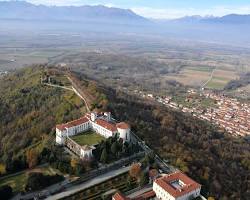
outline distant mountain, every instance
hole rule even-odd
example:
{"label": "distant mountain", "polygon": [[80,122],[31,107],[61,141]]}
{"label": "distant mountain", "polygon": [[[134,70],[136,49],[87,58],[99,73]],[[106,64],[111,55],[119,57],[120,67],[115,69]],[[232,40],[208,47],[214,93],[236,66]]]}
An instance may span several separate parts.
{"label": "distant mountain", "polygon": [[200,22],[200,21],[213,19],[216,17],[212,16],[207,16],[203,17],[199,15],[195,15],[191,16],[187,16],[180,18],[172,20],[172,21],[177,22]]}
{"label": "distant mountain", "polygon": [[250,14],[246,15],[232,14],[228,15],[226,15],[222,17],[218,17],[210,19],[206,19],[203,21],[208,22],[215,22],[219,23],[236,24],[250,24]]}
{"label": "distant mountain", "polygon": [[111,8],[103,6],[54,6],[36,5],[23,1],[5,1],[0,3],[0,19],[11,19],[34,20],[58,20],[63,21],[67,20],[72,21],[92,21],[98,20],[99,22],[104,21],[114,21],[127,22],[144,21],[148,21],[142,17],[127,9]]}
{"label": "distant mountain", "polygon": [[231,15],[226,15],[221,17],[207,16],[203,17],[199,15],[189,16],[183,17],[178,19],[170,20],[173,22],[187,22],[198,23],[196,22],[203,23],[216,23],[233,24],[250,24],[250,15],[246,15],[230,14]]}

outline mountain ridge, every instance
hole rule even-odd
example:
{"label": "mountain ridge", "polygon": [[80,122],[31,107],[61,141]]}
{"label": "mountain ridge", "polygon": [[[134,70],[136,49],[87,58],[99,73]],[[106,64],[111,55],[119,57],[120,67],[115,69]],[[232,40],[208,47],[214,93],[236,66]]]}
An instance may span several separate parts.
{"label": "mountain ridge", "polygon": [[40,4],[41,5],[35,5],[31,3],[24,1],[12,1],[8,2],[4,1],[0,3],[0,19],[12,19],[35,20],[63,20],[78,21],[93,20],[97,20],[104,21],[102,20],[123,21],[147,21],[147,19],[143,17],[138,15],[129,9],[122,9],[118,8],[108,7],[101,5],[92,6],[88,5],[80,6],[48,6]]}
{"label": "mountain ridge", "polygon": [[212,23],[216,23],[233,24],[250,24],[250,14],[229,14],[221,17],[209,16],[205,16],[195,15],[187,16],[180,18],[171,20],[169,21],[176,22],[187,22]]}

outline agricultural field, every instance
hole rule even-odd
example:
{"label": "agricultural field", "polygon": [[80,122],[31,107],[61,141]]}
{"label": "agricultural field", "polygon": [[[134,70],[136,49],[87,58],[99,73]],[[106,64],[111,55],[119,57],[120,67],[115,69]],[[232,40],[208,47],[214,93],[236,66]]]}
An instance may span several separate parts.
{"label": "agricultural field", "polygon": [[178,73],[179,74],[173,75],[167,75],[166,78],[168,80],[174,80],[181,83],[181,84],[194,87],[199,87],[209,79],[212,70],[210,71],[205,71],[198,69],[189,68],[185,68]]}
{"label": "agricultural field", "polygon": [[219,69],[218,70],[216,69],[213,75],[213,77],[210,82],[208,82],[207,86],[206,84],[206,88],[211,89],[223,89],[226,85],[226,84],[232,80],[239,78],[239,75],[234,71],[225,70]]}
{"label": "agricultural field", "polygon": [[[186,67],[181,70],[177,75],[168,75],[167,74],[166,79],[170,80],[174,80],[179,82],[186,86],[189,86],[197,88],[202,86],[205,83],[211,78],[211,74],[214,69],[214,67],[204,67],[200,66],[202,67]],[[235,79],[239,77],[237,72],[235,71],[224,69],[215,69],[214,73],[213,74],[213,78],[209,81],[205,87],[209,89],[223,89],[226,84],[230,81]]]}
{"label": "agricultural field", "polygon": [[104,137],[92,131],[89,131],[72,137],[70,138],[72,139],[77,143],[80,145],[95,145],[99,143],[106,138],[104,138]]}
{"label": "agricultural field", "polygon": [[23,171],[19,173],[17,173],[13,175],[9,175],[5,177],[0,178],[0,186],[6,185],[10,185],[13,189],[13,192],[18,192],[23,191],[28,177],[28,174],[32,172],[38,172],[42,173],[46,175],[50,175],[61,174],[58,170],[56,170],[53,168],[49,166],[44,166],[46,167],[39,167],[31,170]]}

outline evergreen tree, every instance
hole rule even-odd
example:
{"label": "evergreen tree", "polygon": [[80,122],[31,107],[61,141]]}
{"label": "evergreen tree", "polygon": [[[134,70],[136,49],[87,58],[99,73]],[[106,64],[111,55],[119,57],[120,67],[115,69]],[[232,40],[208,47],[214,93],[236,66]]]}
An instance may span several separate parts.
{"label": "evergreen tree", "polygon": [[111,151],[113,155],[117,156],[117,154],[119,151],[119,147],[117,141],[115,141],[111,146]]}
{"label": "evergreen tree", "polygon": [[101,155],[100,160],[102,163],[107,163],[108,159],[108,156],[106,148],[104,148]]}

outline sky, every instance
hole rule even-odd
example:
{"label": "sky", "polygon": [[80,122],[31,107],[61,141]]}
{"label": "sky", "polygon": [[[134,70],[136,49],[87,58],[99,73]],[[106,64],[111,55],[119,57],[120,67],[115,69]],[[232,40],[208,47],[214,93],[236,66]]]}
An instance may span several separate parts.
{"label": "sky", "polygon": [[210,15],[217,16],[221,16],[233,13],[240,14],[250,14],[250,0],[25,0],[27,1],[36,4],[56,5],[60,6],[65,5],[103,5],[111,7],[116,7],[130,9],[136,13],[145,17],[151,18],[162,19],[171,19],[176,18],[193,15],[198,15],[205,16]]}

